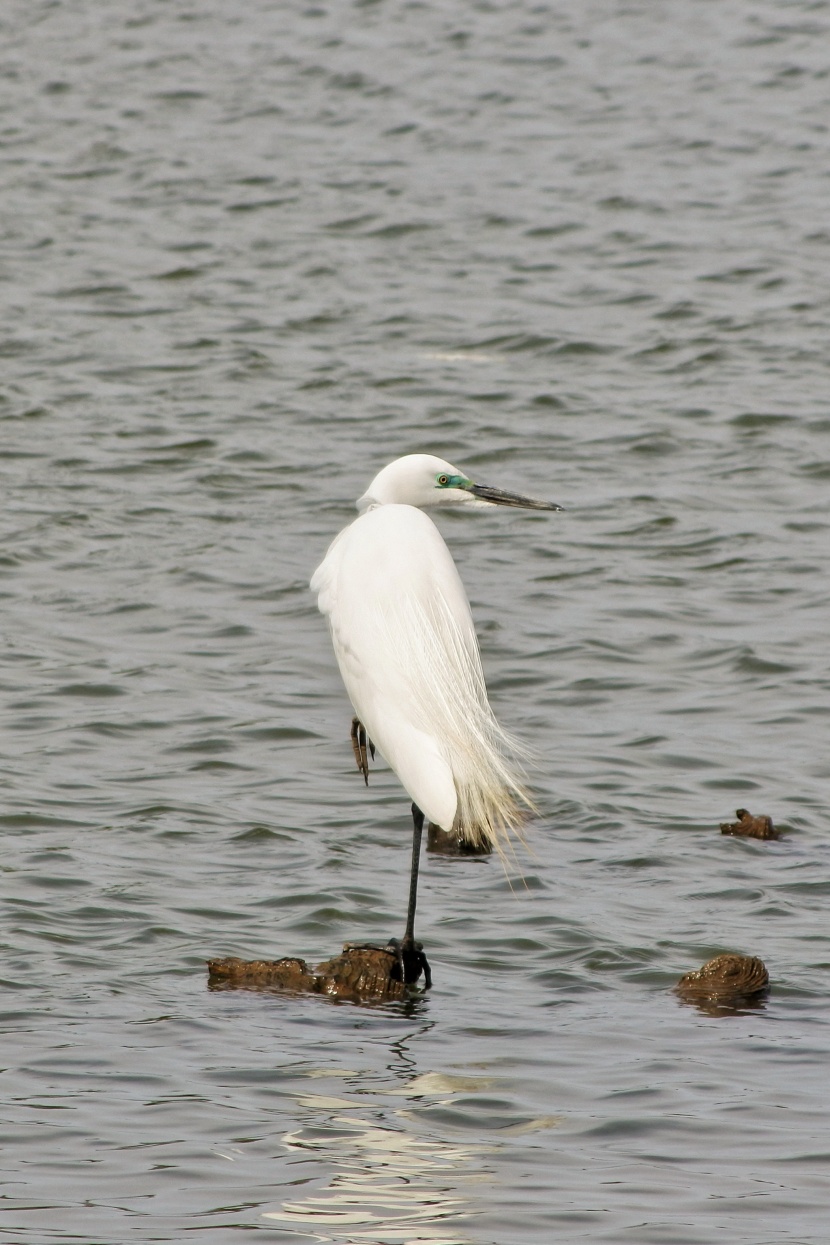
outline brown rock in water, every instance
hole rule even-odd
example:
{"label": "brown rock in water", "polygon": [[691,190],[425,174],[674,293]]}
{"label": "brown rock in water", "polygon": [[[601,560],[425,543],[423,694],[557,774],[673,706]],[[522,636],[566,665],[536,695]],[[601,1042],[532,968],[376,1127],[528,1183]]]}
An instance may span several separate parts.
{"label": "brown rock in water", "polygon": [[479,847],[465,841],[456,833],[445,830],[431,822],[428,824],[427,843],[427,851],[436,854],[455,857],[474,857],[487,856],[492,853],[492,846],[485,844]]}
{"label": "brown rock in water", "polygon": [[776,840],[781,837],[779,832],[775,829],[771,818],[763,815],[753,816],[745,809],[737,809],[736,814],[738,821],[734,823],[720,823],[721,834],[758,838],[762,840]]}
{"label": "brown rock in water", "polygon": [[216,990],[243,989],[281,993],[309,993],[358,1002],[375,1002],[405,998],[408,989],[391,975],[397,964],[396,954],[383,948],[361,947],[345,944],[341,954],[319,965],[313,971],[303,960],[289,957],[274,961],[246,961],[233,957],[208,962],[208,987]]}
{"label": "brown rock in water", "polygon": [[697,970],[684,975],[675,988],[676,993],[685,1001],[694,1003],[713,1014],[729,1011],[746,1004],[758,1003],[768,990],[769,976],[765,965],[759,958],[727,953],[714,957]]}
{"label": "brown rock in water", "polygon": [[208,961],[209,985],[214,988],[242,988],[267,990],[276,989],[291,991],[313,991],[316,978],[303,959],[289,957],[274,961],[244,961],[236,957],[228,957],[223,960]]}
{"label": "brown rock in water", "polygon": [[400,981],[392,977],[392,970],[397,967],[397,959],[394,953],[381,948],[358,946],[346,943],[340,955],[318,965],[317,970],[319,986],[319,991],[332,997],[352,999],[403,998],[407,992],[406,986]]}

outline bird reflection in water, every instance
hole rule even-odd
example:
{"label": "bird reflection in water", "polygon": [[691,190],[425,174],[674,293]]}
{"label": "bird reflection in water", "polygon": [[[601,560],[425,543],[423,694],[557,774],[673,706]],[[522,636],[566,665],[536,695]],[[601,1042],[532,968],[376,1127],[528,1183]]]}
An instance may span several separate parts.
{"label": "bird reflection in water", "polygon": [[[284,1143],[293,1153],[313,1152],[333,1163],[336,1169],[327,1187],[298,1201],[283,1203],[282,1211],[264,1215],[301,1229],[321,1240],[388,1243],[415,1239],[437,1245],[467,1245],[472,1238],[456,1229],[458,1221],[476,1213],[472,1202],[460,1192],[459,1184],[492,1179],[474,1160],[488,1147],[453,1144],[391,1125],[373,1125],[358,1116],[332,1113],[325,1127],[305,1127],[285,1136]],[[302,1105],[336,1113],[355,1104],[334,1099],[303,1099]]]}
{"label": "bird reflection in water", "polygon": [[[433,1132],[417,1111],[445,1103],[461,1092],[467,1094],[489,1089],[491,1078],[436,1074],[419,1075],[404,1039],[392,1044],[394,1084],[384,1089],[360,1074],[331,1069],[309,1069],[307,1076],[316,1080],[346,1079],[358,1089],[348,1097],[310,1094],[298,1098],[298,1110],[306,1122],[282,1138],[290,1154],[300,1161],[316,1158],[333,1169],[328,1185],[262,1216],[322,1241],[353,1242],[363,1245],[392,1245],[416,1240],[434,1245],[470,1245],[472,1238],[460,1229],[459,1222],[480,1212],[464,1191],[464,1186],[494,1179],[481,1161],[481,1156],[499,1147],[451,1142]],[[399,1106],[402,1097],[408,1107]]]}

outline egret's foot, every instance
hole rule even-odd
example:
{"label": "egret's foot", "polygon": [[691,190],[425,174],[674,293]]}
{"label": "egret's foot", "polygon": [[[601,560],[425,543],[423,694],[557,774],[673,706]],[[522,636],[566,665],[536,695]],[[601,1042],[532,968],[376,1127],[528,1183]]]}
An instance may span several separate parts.
{"label": "egret's foot", "polygon": [[423,971],[425,989],[430,989],[432,984],[431,970],[421,943],[413,941],[407,944],[407,939],[391,938],[386,945],[345,943],[344,950],[359,950],[382,951],[395,956],[395,962],[390,971],[391,979],[409,985],[416,984]]}
{"label": "egret's foot", "polygon": [[405,937],[401,940],[394,938],[390,939],[387,948],[396,955],[396,964],[392,976],[406,984],[413,984],[417,982],[423,971],[424,979],[424,988],[429,989],[432,984],[431,969],[421,943]]}
{"label": "egret's foot", "polygon": [[356,715],[352,720],[351,733],[352,746],[358,770],[362,773],[365,783],[368,787],[368,776],[369,772],[367,750],[374,762],[375,752],[373,743],[368,737],[365,729]]}

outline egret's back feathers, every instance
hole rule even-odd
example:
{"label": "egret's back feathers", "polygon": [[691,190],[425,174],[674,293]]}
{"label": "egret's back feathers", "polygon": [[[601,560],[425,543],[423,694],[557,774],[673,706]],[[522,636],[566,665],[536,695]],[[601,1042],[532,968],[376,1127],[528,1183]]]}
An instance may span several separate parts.
{"label": "egret's back feathers", "polygon": [[510,831],[518,831],[532,805],[513,757],[518,749],[497,722],[488,703],[478,647],[466,594],[451,556],[437,528],[423,512],[409,504],[373,504],[335,539],[311,583],[321,610],[328,617],[334,649],[350,700],[367,733],[428,819],[474,844],[488,843],[502,852]]}

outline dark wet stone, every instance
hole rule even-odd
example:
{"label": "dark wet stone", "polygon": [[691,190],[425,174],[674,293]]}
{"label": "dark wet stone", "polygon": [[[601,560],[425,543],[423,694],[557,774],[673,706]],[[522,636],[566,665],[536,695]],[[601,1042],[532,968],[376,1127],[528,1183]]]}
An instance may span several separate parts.
{"label": "dark wet stone", "polygon": [[391,975],[397,967],[397,958],[395,954],[382,948],[366,947],[356,947],[346,943],[341,954],[321,964],[317,968],[319,991],[333,997],[357,1000],[384,998],[403,998],[407,992],[407,987]]}
{"label": "dark wet stone", "polygon": [[775,840],[781,838],[780,833],[776,830],[770,817],[762,815],[754,816],[745,809],[737,809],[736,814],[738,821],[731,823],[720,823],[721,834],[758,838],[762,840]]}
{"label": "dark wet stone", "polygon": [[208,984],[214,988],[279,989],[289,991],[305,991],[314,989],[316,978],[303,959],[288,958],[272,961],[259,960],[245,961],[236,957],[228,957],[224,959],[208,961]]}
{"label": "dark wet stone", "polygon": [[208,962],[208,985],[212,990],[242,989],[283,993],[308,993],[359,1002],[403,999],[408,992],[407,987],[392,976],[398,962],[394,951],[372,947],[355,947],[345,943],[342,953],[320,964],[312,971],[304,960],[290,957],[273,961],[246,961],[233,957]]}
{"label": "dark wet stone", "polygon": [[748,1006],[758,1006],[766,996],[769,986],[769,976],[765,965],[759,958],[730,953],[726,953],[714,957],[697,970],[683,975],[674,990],[684,1001],[693,1003],[710,1014],[723,1014]]}
{"label": "dark wet stone", "polygon": [[427,841],[427,851],[436,854],[455,857],[474,857],[487,856],[492,853],[492,847],[488,845],[477,846],[464,841],[456,832],[445,830],[431,822],[428,824]]}

